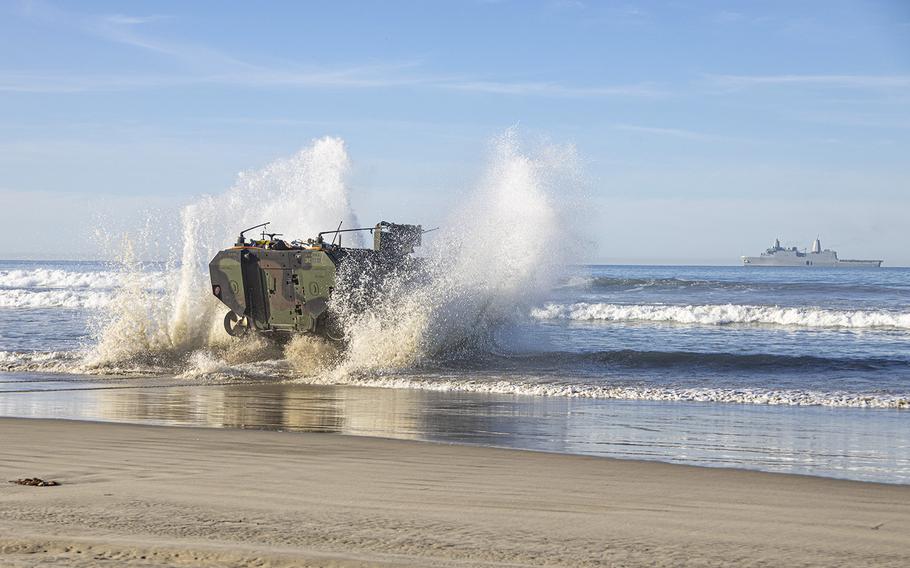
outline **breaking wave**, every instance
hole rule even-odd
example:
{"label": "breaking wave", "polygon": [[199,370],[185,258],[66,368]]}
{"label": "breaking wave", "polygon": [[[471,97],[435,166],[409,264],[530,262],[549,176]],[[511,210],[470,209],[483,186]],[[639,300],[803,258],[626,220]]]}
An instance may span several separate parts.
{"label": "breaking wave", "polygon": [[167,275],[159,271],[141,270],[130,273],[119,270],[68,270],[45,268],[17,269],[0,271],[0,308],[11,309],[33,309],[56,308],[71,310],[104,308],[109,304],[121,288],[127,283],[133,286],[138,286],[152,294],[163,291],[166,287]]}
{"label": "breaking wave", "polygon": [[631,322],[637,321],[708,325],[757,324],[820,328],[843,328],[856,329],[877,328],[910,329],[910,313],[860,310],[830,310],[821,308],[764,306],[728,304],[712,305],[668,305],[656,304],[634,305],[583,302],[570,304],[549,304],[531,311],[532,317],[541,320],[557,320]]}
{"label": "breaking wave", "polygon": [[[107,270],[95,271],[76,271],[56,269],[36,268],[38,269],[19,269],[0,271],[0,289],[30,289],[34,288],[57,289],[79,289],[112,290],[121,286],[122,281],[126,275],[120,271]],[[142,284],[146,289],[163,289],[165,274],[159,271],[146,271]]]}
{"label": "breaking wave", "polygon": [[795,370],[824,372],[875,371],[893,368],[907,373],[910,360],[902,358],[884,358],[827,357],[812,355],[791,355],[760,353],[699,352],[695,351],[643,351],[623,349],[619,350],[588,352],[542,352],[501,357],[500,364],[513,364],[525,369],[565,369],[585,365],[627,370],[639,369],[688,368],[699,372],[710,371],[791,372]]}
{"label": "breaking wave", "polygon": [[567,288],[594,290],[621,290],[625,291],[654,289],[685,290],[719,290],[752,292],[759,291],[781,293],[796,291],[818,293],[842,293],[858,292],[866,294],[904,292],[908,291],[907,284],[897,282],[890,284],[872,283],[809,281],[802,282],[788,281],[760,281],[754,280],[744,281],[717,279],[695,279],[668,277],[642,278],[625,277],[575,275],[565,280],[560,286]]}
{"label": "breaking wave", "polygon": [[[297,382],[315,385],[349,385],[362,387],[419,389],[428,391],[617,400],[699,402],[742,404],[855,408],[910,409],[910,394],[871,393],[801,389],[746,387],[683,387],[655,385],[592,383],[577,379],[570,383],[533,377],[524,378],[513,368],[485,372],[482,379],[457,369],[435,371],[428,375],[401,373],[340,374],[317,372],[307,366],[325,361],[325,344],[313,344],[310,338],[304,338],[286,360],[268,351],[272,346],[233,344],[233,351],[196,351],[187,360],[179,378],[213,382],[285,379],[293,371],[304,371]],[[624,366],[668,366],[678,362],[698,362],[707,366],[756,365],[779,369],[781,364],[797,367],[833,366],[845,370],[862,369],[867,363],[848,360],[837,362],[816,360],[801,357],[765,359],[765,355],[745,356],[722,354],[606,352],[598,354],[557,355],[556,360],[565,363],[565,358],[591,360],[601,363],[618,363]],[[74,352],[33,353],[0,351],[0,367],[13,371],[71,372],[82,364],[79,354]],[[128,365],[116,370],[121,375],[145,375],[156,372],[156,368]],[[533,368],[535,363],[520,357],[515,363]],[[536,358],[552,363],[554,354],[539,354]],[[883,361],[882,365],[906,365],[900,362]]]}
{"label": "breaking wave", "polygon": [[0,289],[0,308],[52,308],[75,309],[100,308],[106,306],[110,300],[110,295],[102,292],[79,290],[6,290]]}
{"label": "breaking wave", "polygon": [[675,278],[629,278],[600,276],[596,277],[588,276],[572,276],[563,283],[563,287],[570,288],[598,289],[663,287],[667,288],[720,287],[740,288],[745,285],[739,283],[703,280],[690,280]]}
{"label": "breaking wave", "polygon": [[0,369],[8,371],[57,372],[70,372],[81,364],[81,353],[72,351],[29,352],[15,351],[0,351]]}
{"label": "breaking wave", "polygon": [[379,374],[360,377],[346,377],[342,380],[320,376],[313,377],[303,380],[308,384],[346,384],[382,388],[405,388],[447,392],[464,392],[490,394],[624,400],[702,402],[742,404],[897,409],[910,409],[910,395],[873,394],[789,389],[734,388],[679,388],[659,386],[613,386],[601,384],[567,383],[518,379],[510,377],[486,377],[482,380],[453,377],[442,377],[427,378]]}

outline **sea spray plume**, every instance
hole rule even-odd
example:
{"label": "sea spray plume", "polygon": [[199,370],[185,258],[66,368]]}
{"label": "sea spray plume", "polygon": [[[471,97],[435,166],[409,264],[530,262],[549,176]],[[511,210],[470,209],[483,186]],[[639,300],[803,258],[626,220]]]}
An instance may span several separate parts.
{"label": "sea spray plume", "polygon": [[[335,225],[341,220],[351,227],[357,223],[351,210],[345,181],[349,168],[349,162],[342,139],[322,138],[290,158],[277,161],[256,172],[240,174],[235,185],[223,195],[203,197],[183,209],[180,216],[182,234],[180,245],[170,253],[167,289],[162,297],[150,298],[136,281],[122,285],[107,309],[101,311],[96,319],[97,341],[87,359],[97,368],[123,368],[135,361],[153,361],[175,367],[186,363],[194,351],[208,349],[224,350],[229,340],[219,324],[223,313],[211,294],[207,265],[216,252],[233,242],[240,229],[266,221],[272,221],[272,227],[290,236],[306,236]],[[126,271],[140,275],[142,267],[124,261]]]}
{"label": "sea spray plume", "polygon": [[140,363],[135,357],[142,354],[141,362],[144,367],[155,364],[153,355],[158,350],[158,346],[167,342],[167,330],[160,325],[161,308],[163,297],[143,285],[143,266],[136,258],[132,241],[129,237],[122,237],[121,241],[121,256],[116,262],[121,266],[123,274],[120,286],[107,305],[89,323],[90,334],[97,343],[88,350],[83,362],[87,370],[121,370],[118,364],[133,357],[133,364]]}
{"label": "sea spray plume", "polygon": [[364,313],[344,315],[348,346],[343,363],[336,370],[336,380],[366,372],[403,368],[432,358],[459,356],[490,348],[491,332],[499,325],[522,317],[554,285],[573,256],[568,246],[554,252],[567,219],[572,212],[578,190],[577,161],[573,147],[548,148],[532,153],[521,150],[514,129],[495,140],[487,172],[476,189],[449,219],[425,257],[424,275],[417,284],[391,278]]}

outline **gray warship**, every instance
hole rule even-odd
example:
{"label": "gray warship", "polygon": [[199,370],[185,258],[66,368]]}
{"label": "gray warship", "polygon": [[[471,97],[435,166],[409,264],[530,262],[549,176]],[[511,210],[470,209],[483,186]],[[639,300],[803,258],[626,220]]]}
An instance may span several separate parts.
{"label": "gray warship", "polygon": [[812,244],[810,252],[799,251],[796,247],[785,248],[780,245],[779,239],[775,239],[774,245],[759,256],[742,256],[743,266],[801,267],[828,267],[851,268],[879,268],[884,260],[867,260],[839,259],[835,250],[822,249],[820,239],[816,238]]}

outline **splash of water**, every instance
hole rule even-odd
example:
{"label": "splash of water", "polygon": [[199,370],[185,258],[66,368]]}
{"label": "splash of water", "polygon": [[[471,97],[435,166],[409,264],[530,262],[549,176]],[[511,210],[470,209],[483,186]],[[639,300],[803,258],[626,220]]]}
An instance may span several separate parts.
{"label": "splash of water", "polygon": [[[492,332],[500,325],[526,316],[529,311],[560,278],[572,255],[556,248],[567,217],[573,210],[577,165],[574,148],[546,146],[531,151],[523,149],[513,130],[494,140],[486,174],[458,207],[424,255],[419,277],[389,278],[364,310],[352,310],[342,302],[334,302],[333,309],[340,313],[348,341],[343,354],[316,338],[295,339],[282,350],[257,344],[239,350],[220,325],[225,309],[210,295],[207,265],[211,258],[233,240],[238,229],[269,220],[290,235],[307,235],[343,220],[349,226],[357,226],[344,180],[350,165],[342,140],[324,137],[291,158],[277,161],[258,172],[242,174],[233,188],[223,195],[203,197],[181,211],[182,241],[169,262],[164,293],[160,289],[150,292],[139,281],[146,275],[126,246],[122,262],[130,276],[97,320],[97,340],[85,361],[90,370],[108,372],[165,370],[187,376],[236,376],[240,367],[252,374],[303,375],[307,381],[349,382],[367,374],[413,366],[429,360],[463,356],[492,348]],[[359,274],[343,274],[340,287],[363,284]]]}
{"label": "splash of water", "polygon": [[364,313],[348,315],[345,320],[349,345],[343,362],[336,370],[336,379],[415,365],[432,358],[460,356],[491,348],[491,332],[503,323],[522,318],[562,276],[568,262],[575,259],[570,251],[557,249],[561,229],[574,206],[577,189],[577,160],[573,147],[546,147],[535,152],[523,151],[514,129],[495,140],[485,176],[463,204],[457,208],[425,258],[426,277],[418,284],[394,282],[386,286],[373,306]]}
{"label": "splash of water", "polygon": [[[279,160],[256,172],[240,174],[236,183],[227,193],[219,196],[206,196],[185,207],[180,214],[182,233],[181,247],[171,253],[165,293],[153,296],[146,293],[144,287],[128,278],[105,310],[101,311],[95,321],[95,343],[85,361],[89,368],[103,370],[135,365],[138,361],[155,365],[174,365],[186,360],[196,350],[223,347],[229,339],[221,327],[220,320],[224,312],[209,291],[208,263],[215,254],[235,239],[238,229],[269,221],[289,234],[306,235],[318,228],[336,225],[340,219],[351,226],[357,223],[350,206],[345,179],[350,166],[343,140],[323,137],[288,159]],[[132,257],[129,244],[121,261],[128,273],[140,278],[142,270]]]}

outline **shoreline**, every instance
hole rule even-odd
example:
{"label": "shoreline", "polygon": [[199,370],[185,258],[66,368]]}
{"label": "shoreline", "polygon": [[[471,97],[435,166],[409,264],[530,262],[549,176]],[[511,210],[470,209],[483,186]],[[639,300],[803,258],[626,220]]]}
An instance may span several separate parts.
{"label": "shoreline", "polygon": [[794,474],[895,484],[910,484],[904,415],[887,409],[735,405],[704,402],[602,400],[389,388],[359,385],[313,385],[290,382],[204,384],[166,379],[126,378],[129,383],[78,389],[84,377],[75,376],[76,384],[61,383],[62,391],[40,384],[34,391],[0,395],[0,416],[155,425],[299,432],[313,431],[383,438],[417,440],[584,455]]}
{"label": "shoreline", "polygon": [[[274,433],[278,434],[303,435],[336,436],[344,438],[363,439],[472,448],[480,448],[561,456],[571,456],[643,464],[659,464],[673,466],[734,472],[747,472],[814,479],[910,488],[910,482],[868,480],[807,473],[774,471],[724,465],[706,465],[687,463],[677,463],[661,459],[647,459],[601,455],[537,448],[511,447],[506,445],[486,444],[454,440],[398,438],[381,434],[356,434],[288,429],[280,427],[236,426],[203,426],[196,424],[169,424],[164,422],[140,421],[130,421],[63,417],[59,418],[8,416],[0,416],[0,432],[2,432],[2,422],[8,420],[17,420],[41,422],[66,422],[86,424],[134,426],[144,428],[172,428],[188,430],[205,430]],[[860,410],[885,411],[889,409],[870,408]],[[380,388],[354,386],[349,388]]]}
{"label": "shoreline", "polygon": [[[357,566],[490,565],[701,565],[712,564],[903,565],[910,540],[910,486],[545,452],[334,434],[141,425],[44,419],[0,418],[0,565],[26,566],[41,562],[81,566],[109,558],[124,566],[313,565]],[[37,477],[61,482],[59,487],[38,488],[10,485],[6,479]]]}

